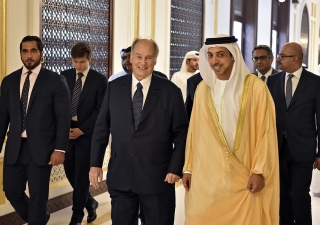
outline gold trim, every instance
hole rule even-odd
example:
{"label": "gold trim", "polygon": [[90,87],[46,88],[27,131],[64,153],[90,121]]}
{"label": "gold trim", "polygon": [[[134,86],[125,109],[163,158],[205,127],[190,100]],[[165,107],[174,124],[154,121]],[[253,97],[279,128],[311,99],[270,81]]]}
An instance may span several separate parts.
{"label": "gold trim", "polygon": [[155,37],[155,26],[156,10],[156,2],[155,0],[151,0],[151,39],[153,39],[154,41]]}
{"label": "gold trim", "polygon": [[246,77],[243,91],[242,96],[240,107],[238,120],[237,125],[236,137],[235,138],[234,151],[238,150],[240,146],[241,141],[243,132],[245,119],[247,104],[248,97],[249,87],[251,83],[252,79],[254,75],[250,74],[252,75],[247,75],[247,77]]}
{"label": "gold trim", "polygon": [[214,35],[215,37],[218,33],[218,12],[219,14],[218,9],[218,0],[215,0],[214,11]]}
{"label": "gold trim", "polygon": [[[209,113],[214,125],[214,127],[218,135],[220,142],[220,144],[225,148],[226,158],[227,162],[228,160],[228,165],[229,173],[231,173],[230,163],[230,159],[235,161],[242,165],[242,164],[235,156],[230,150],[225,137],[218,118],[214,104],[214,103],[211,92],[211,88],[207,85],[207,99],[209,111]],[[253,75],[247,75],[246,80],[245,78],[244,88],[242,94],[238,119],[237,124],[236,139],[235,137],[234,151],[239,148],[241,142],[243,131],[246,112],[247,102],[248,97],[249,87],[251,83]]]}
{"label": "gold trim", "polygon": [[0,35],[1,33],[0,40],[0,47],[1,51],[0,56],[0,83],[2,80],[6,75],[6,63],[7,45],[7,37],[6,39],[7,33],[7,0],[3,0],[1,1],[0,14]]}
{"label": "gold trim", "polygon": [[140,12],[140,0],[135,0],[134,13],[134,38],[140,37],[139,36],[139,28]]}

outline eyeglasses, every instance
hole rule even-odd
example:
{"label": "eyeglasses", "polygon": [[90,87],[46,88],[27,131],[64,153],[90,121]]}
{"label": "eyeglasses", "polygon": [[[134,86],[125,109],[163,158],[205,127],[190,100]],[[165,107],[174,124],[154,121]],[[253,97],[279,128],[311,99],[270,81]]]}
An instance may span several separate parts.
{"label": "eyeglasses", "polygon": [[270,57],[266,56],[262,56],[260,57],[252,57],[252,60],[255,62],[259,61],[257,60],[264,61],[268,58]]}
{"label": "eyeglasses", "polygon": [[277,54],[277,58],[282,61],[285,57],[293,57],[296,55],[287,55]]}

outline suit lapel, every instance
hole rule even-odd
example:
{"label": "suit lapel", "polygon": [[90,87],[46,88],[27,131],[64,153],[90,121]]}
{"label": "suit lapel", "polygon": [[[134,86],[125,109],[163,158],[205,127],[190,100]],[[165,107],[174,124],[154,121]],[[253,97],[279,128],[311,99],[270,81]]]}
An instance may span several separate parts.
{"label": "suit lapel", "polygon": [[76,71],[77,70],[73,69],[65,76],[69,89],[71,98],[72,98],[74,86],[75,86],[76,75]]}
{"label": "suit lapel", "polygon": [[287,73],[283,72],[282,73],[279,77],[280,78],[279,81],[280,88],[277,88],[278,92],[276,96],[279,96],[280,104],[280,105],[284,107],[284,111],[288,110],[287,109],[286,101],[285,96],[284,88],[285,82],[285,74]]}
{"label": "suit lapel", "polygon": [[[132,82],[132,74],[131,73],[127,75],[126,75],[124,80],[122,84],[122,87],[119,87],[120,89],[118,93],[115,94],[119,95],[121,91],[121,89],[123,89],[122,100],[124,104],[125,110],[127,113],[129,117],[130,121],[133,121],[132,108],[132,97],[131,92],[132,92],[131,88]],[[132,124],[133,126],[133,123]]]}
{"label": "suit lapel", "polygon": [[[13,88],[13,92],[12,90],[13,96],[13,101],[16,102],[20,102],[20,83],[21,79],[22,69],[21,69],[17,71],[14,77],[12,86]],[[22,107],[17,107],[18,112],[19,110],[19,115],[21,115],[21,108]],[[20,106],[20,104],[18,105]]]}
{"label": "suit lapel", "polygon": [[293,103],[294,105],[294,103],[306,87],[308,83],[308,76],[306,76],[304,69],[302,73],[296,89],[293,96],[291,101],[288,107],[289,109]]}
{"label": "suit lapel", "polygon": [[46,79],[47,74],[46,73],[43,68],[41,68],[40,73],[39,73],[34,85],[34,86],[31,93],[30,99],[28,105],[27,113],[29,112],[35,97],[41,88],[42,85]]}
{"label": "suit lapel", "polygon": [[79,101],[78,106],[79,106],[85,97],[87,92],[88,92],[93,85],[94,83],[94,76],[91,70],[92,69],[90,69],[85,80],[83,88],[81,92]]}
{"label": "suit lapel", "polygon": [[161,87],[157,81],[158,79],[162,79],[157,77],[152,74],[152,78],[148,92],[145,102],[142,112],[141,118],[140,119],[140,123],[145,119],[152,109],[156,103],[161,93]]}

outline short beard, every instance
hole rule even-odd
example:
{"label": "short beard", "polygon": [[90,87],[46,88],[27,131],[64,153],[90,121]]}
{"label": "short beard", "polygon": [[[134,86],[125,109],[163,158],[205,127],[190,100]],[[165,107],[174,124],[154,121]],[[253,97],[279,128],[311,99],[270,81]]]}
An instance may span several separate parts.
{"label": "short beard", "polygon": [[24,62],[23,63],[25,67],[29,70],[33,70],[35,68],[39,65],[40,65],[41,61],[41,57],[39,60],[35,60],[35,63],[33,65],[29,66]]}

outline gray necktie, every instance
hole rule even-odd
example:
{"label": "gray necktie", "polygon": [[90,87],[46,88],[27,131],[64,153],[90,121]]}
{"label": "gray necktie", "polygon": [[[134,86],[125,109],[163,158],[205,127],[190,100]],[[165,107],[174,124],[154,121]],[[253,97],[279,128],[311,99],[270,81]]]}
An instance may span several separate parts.
{"label": "gray necktie", "polygon": [[73,117],[77,115],[77,113],[78,105],[81,93],[82,87],[82,82],[81,78],[85,75],[82,73],[78,73],[78,78],[76,82],[74,87],[72,99],[71,104],[71,116]]}
{"label": "gray necktie", "polygon": [[263,81],[265,81],[266,77],[265,75],[262,75],[260,79]]}
{"label": "gray necktie", "polygon": [[288,107],[291,101],[292,97],[292,77],[294,76],[293,74],[289,74],[288,77],[288,79],[286,85],[286,103],[287,107]]}
{"label": "gray necktie", "polygon": [[136,130],[139,124],[142,111],[143,99],[143,94],[142,89],[143,87],[140,82],[138,83],[137,84],[137,88],[134,94],[132,102],[133,114],[134,122],[134,126],[135,130]]}

